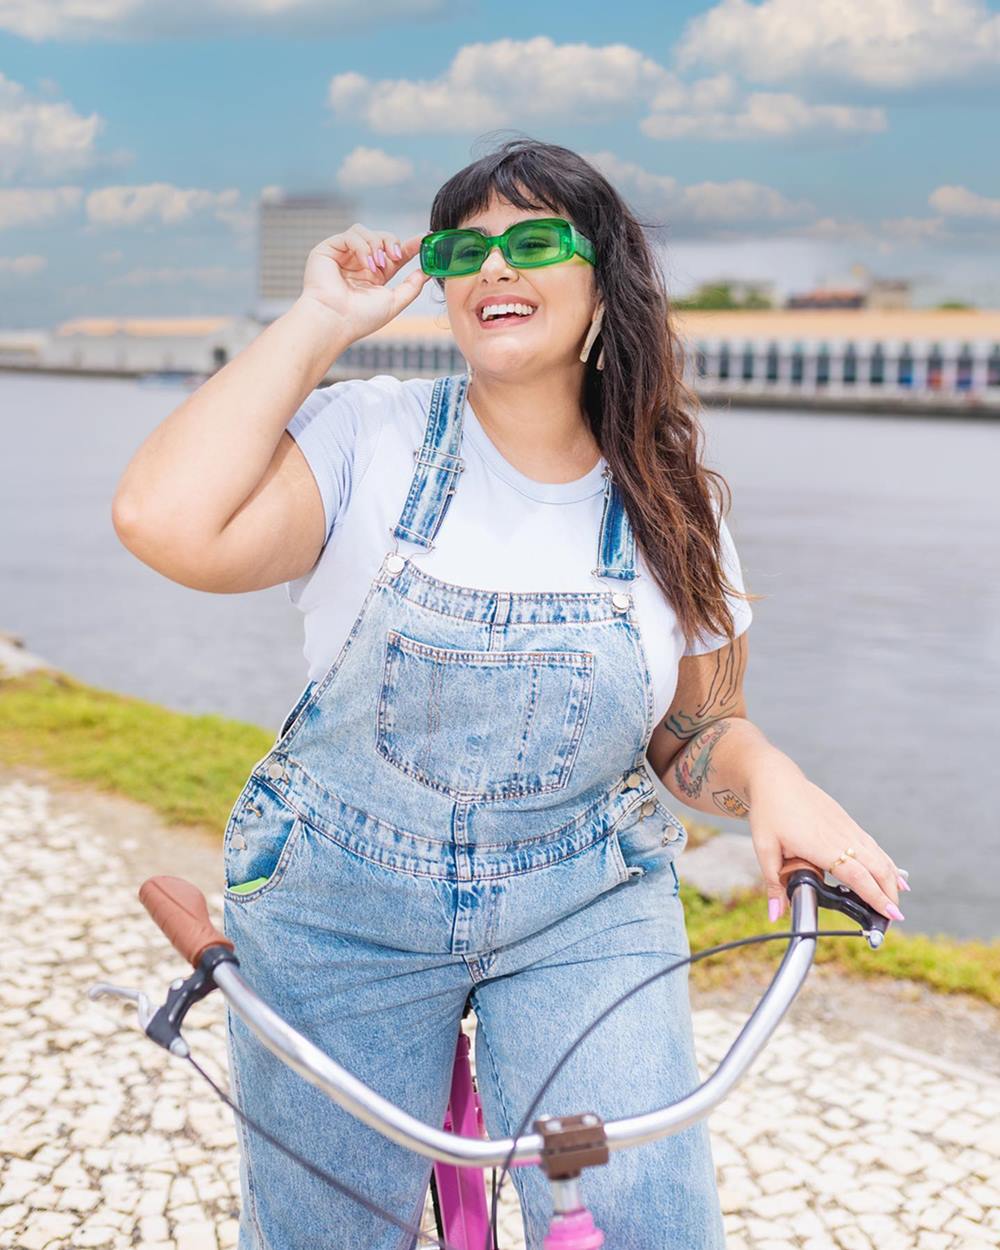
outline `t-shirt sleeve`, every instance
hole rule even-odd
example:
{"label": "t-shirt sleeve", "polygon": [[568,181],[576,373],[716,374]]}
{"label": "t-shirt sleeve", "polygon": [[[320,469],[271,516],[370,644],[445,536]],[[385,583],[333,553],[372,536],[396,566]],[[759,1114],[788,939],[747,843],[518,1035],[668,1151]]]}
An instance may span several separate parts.
{"label": "t-shirt sleeve", "polygon": [[377,383],[390,379],[375,378],[346,380],[311,391],[286,427],[301,450],[316,481],[323,502],[326,542],[349,501],[352,483],[364,473],[366,454],[370,455],[384,419],[387,399],[385,388]]}
{"label": "t-shirt sleeve", "polygon": [[[324,547],[349,503],[353,486],[361,480],[372,461],[390,406],[398,396],[400,380],[390,375],[378,375],[369,379],[349,379],[312,391],[285,427],[298,445],[315,479],[323,504],[325,524]],[[298,606],[303,591],[312,577],[313,570],[285,584],[287,598]]]}
{"label": "t-shirt sleeve", "polygon": [[[720,518],[721,555],[724,574],[731,585],[742,591],[746,589],[737,550],[725,518]],[[731,594],[727,594],[727,601],[733,614],[734,637],[739,636],[749,627],[753,615],[748,602]],[[703,633],[687,647],[683,655],[688,656],[708,653],[727,645],[728,639],[723,635]]]}

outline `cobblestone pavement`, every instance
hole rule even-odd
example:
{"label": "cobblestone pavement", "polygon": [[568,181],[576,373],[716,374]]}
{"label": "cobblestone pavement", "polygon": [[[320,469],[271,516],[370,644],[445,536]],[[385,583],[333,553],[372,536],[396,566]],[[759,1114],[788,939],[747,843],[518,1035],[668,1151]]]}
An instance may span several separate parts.
{"label": "cobblestone pavement", "polygon": [[[38,781],[8,778],[0,783],[0,836],[6,872],[0,902],[4,970],[0,995],[0,1247],[22,1250],[69,1247],[224,1250],[237,1244],[238,1159],[232,1115],[185,1062],[173,1059],[140,1034],[131,1004],[86,998],[87,987],[100,978],[145,989],[161,1001],[168,983],[185,968],[153,926],[135,895],[141,880],[160,871],[188,877],[205,889],[215,921],[221,921],[218,843],[166,828],[133,804],[125,821],[94,819],[94,809]],[[709,1120],[731,1250],[977,1250],[1000,1246],[1000,1081],[977,1068],[862,1029],[836,1036],[786,1017],[752,1070]],[[224,1004],[217,993],[193,1009],[184,1030],[196,1057],[225,1087]],[[744,1007],[701,1006],[695,997],[695,1027],[703,1076],[720,1060],[745,1020]],[[507,1186],[500,1244],[507,1250],[522,1246],[517,1209]]]}

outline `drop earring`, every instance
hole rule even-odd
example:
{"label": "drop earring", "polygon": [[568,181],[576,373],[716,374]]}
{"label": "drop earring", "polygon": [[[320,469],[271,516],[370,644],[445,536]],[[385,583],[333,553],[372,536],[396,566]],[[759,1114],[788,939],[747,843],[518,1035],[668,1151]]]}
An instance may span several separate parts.
{"label": "drop earring", "polygon": [[[582,348],[579,359],[583,362],[587,361],[594,342],[601,329],[603,322],[605,307],[603,301],[599,304],[593,317]],[[604,370],[604,351],[603,343],[596,362],[597,370]]]}

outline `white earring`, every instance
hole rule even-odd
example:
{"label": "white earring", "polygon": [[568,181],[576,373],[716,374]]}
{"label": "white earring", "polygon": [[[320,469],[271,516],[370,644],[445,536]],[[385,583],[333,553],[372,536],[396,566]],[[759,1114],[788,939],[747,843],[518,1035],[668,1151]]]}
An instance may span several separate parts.
{"label": "white earring", "polygon": [[[604,312],[604,304],[602,300],[599,304],[587,333],[579,359],[583,362],[587,361],[593,344],[603,324]],[[596,363],[597,369],[604,370],[604,351],[603,344]]]}

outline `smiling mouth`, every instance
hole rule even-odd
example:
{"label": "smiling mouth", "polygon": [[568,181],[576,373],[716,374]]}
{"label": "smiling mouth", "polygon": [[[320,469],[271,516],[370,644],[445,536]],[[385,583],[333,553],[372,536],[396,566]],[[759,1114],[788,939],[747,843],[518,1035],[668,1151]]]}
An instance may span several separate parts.
{"label": "smiling mouth", "polygon": [[476,315],[476,320],[481,329],[487,330],[494,326],[501,325],[510,325],[516,323],[527,323],[535,316],[535,311],[529,314],[510,313],[497,316],[492,316],[484,320],[480,316]]}

